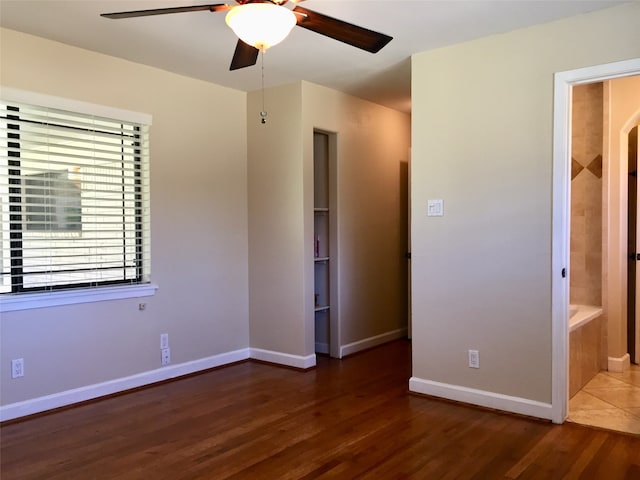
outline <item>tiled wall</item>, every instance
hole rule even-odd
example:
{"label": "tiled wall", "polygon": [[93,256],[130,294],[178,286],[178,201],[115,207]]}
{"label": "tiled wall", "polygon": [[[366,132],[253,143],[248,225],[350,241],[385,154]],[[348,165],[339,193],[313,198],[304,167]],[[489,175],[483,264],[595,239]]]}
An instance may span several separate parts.
{"label": "tiled wall", "polygon": [[603,320],[601,316],[570,332],[569,351],[570,349],[569,372],[569,397],[571,398],[587,384],[601,369],[600,359],[602,347],[601,324]]}
{"label": "tiled wall", "polygon": [[[602,306],[602,302],[603,200],[603,83],[574,86],[573,90],[572,117],[571,219],[570,260],[570,303],[575,304]],[[606,367],[606,331],[607,317],[605,312],[603,316],[570,333],[570,369],[569,374],[570,396],[574,395],[601,369]]]}
{"label": "tiled wall", "polygon": [[570,278],[570,303],[577,304],[602,306],[602,197],[603,109],[603,83],[574,86],[573,91],[572,130],[571,215],[570,263],[571,267]]}

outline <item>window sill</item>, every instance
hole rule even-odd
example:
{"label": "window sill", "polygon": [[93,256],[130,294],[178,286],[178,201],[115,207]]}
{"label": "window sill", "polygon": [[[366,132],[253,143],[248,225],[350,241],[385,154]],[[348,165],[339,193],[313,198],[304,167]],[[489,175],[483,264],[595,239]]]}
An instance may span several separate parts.
{"label": "window sill", "polygon": [[155,295],[158,285],[152,284],[143,284],[141,285],[132,285],[108,287],[102,287],[72,290],[64,290],[39,293],[31,293],[7,295],[0,296],[0,313],[15,311],[85,303],[151,296]]}

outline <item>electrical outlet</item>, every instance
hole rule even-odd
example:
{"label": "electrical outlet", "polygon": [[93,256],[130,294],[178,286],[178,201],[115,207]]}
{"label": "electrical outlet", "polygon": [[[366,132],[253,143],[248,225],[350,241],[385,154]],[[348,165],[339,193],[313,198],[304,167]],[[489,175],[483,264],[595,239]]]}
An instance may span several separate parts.
{"label": "electrical outlet", "polygon": [[468,366],[471,368],[480,368],[479,359],[479,351],[477,350],[468,350]]}
{"label": "electrical outlet", "polygon": [[160,349],[165,349],[169,348],[169,337],[168,333],[164,333],[160,335]]}
{"label": "electrical outlet", "polygon": [[146,303],[139,303],[138,308],[140,311],[144,311],[146,308]]}
{"label": "electrical outlet", "polygon": [[12,373],[12,377],[13,379],[23,377],[24,375],[24,360],[21,358],[17,359],[15,359],[11,360]]}
{"label": "electrical outlet", "polygon": [[169,365],[171,361],[170,350],[170,348],[165,348],[161,350],[161,365],[164,366]]}

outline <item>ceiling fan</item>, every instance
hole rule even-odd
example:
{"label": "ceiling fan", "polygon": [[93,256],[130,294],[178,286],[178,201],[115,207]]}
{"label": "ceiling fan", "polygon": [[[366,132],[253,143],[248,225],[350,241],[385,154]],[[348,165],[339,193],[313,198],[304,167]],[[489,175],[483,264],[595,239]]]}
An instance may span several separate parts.
{"label": "ceiling fan", "polygon": [[103,18],[118,19],[198,11],[208,11],[212,12],[227,11],[226,22],[239,37],[229,70],[234,70],[255,65],[259,52],[263,51],[284,39],[295,25],[326,36],[372,53],[376,53],[392,40],[390,36],[361,27],[296,5],[291,9],[284,6],[289,1],[295,4],[304,0],[235,0],[238,5],[215,4],[163,8],[100,14]]}

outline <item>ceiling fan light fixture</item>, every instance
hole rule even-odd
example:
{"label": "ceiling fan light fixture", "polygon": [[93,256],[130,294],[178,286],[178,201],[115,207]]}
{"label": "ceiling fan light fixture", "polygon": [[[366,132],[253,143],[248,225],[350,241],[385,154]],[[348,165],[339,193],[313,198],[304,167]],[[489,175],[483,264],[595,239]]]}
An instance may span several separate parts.
{"label": "ceiling fan light fixture", "polygon": [[226,16],[226,23],[242,41],[262,51],[279,43],[286,38],[296,23],[296,15],[288,8],[269,3],[249,3],[232,8]]}

